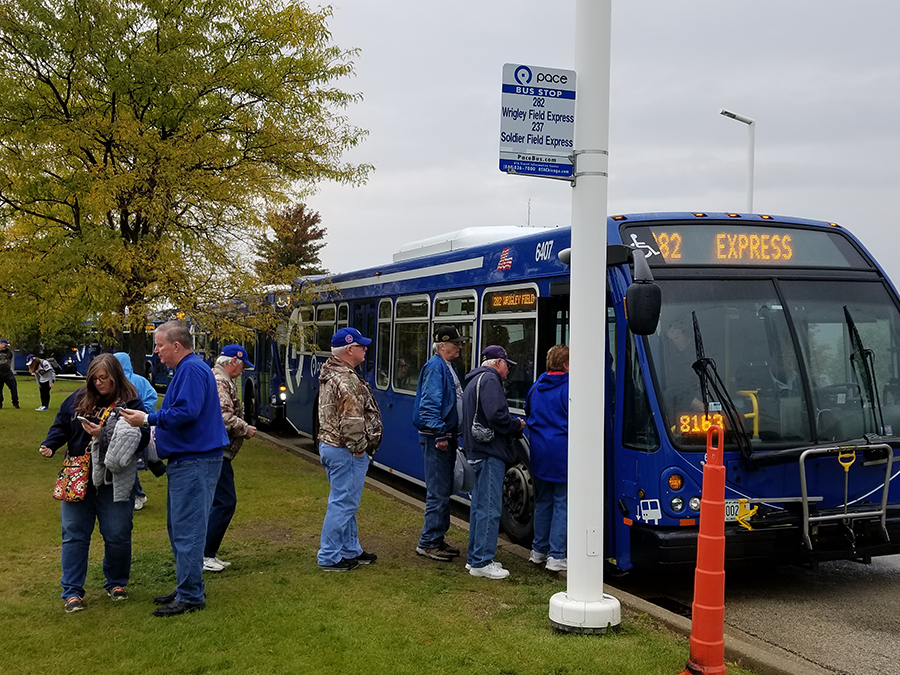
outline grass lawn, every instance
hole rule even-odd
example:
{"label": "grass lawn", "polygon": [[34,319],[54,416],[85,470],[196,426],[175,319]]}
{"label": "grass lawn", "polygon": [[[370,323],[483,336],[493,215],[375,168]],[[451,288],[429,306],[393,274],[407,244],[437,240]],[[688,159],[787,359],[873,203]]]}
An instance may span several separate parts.
{"label": "grass lawn", "polygon": [[[565,588],[564,582],[518,558],[499,556],[513,576],[500,582],[470,577],[462,561],[446,564],[425,560],[413,552],[421,525],[421,512],[368,489],[364,494],[358,520],[362,544],[380,560],[345,574],[325,574],[317,568],[315,556],[329,488],[322,468],[255,439],[247,442],[235,462],[238,510],[219,556],[234,563],[221,574],[206,574],[207,610],[167,619],[151,617],[153,597],[174,589],[174,567],[165,528],[165,480],[141,471],[141,479],[150,500],[135,514],[133,560],[129,601],[112,603],[102,589],[102,540],[95,529],[83,612],[64,615],[60,596],[60,541],[59,506],[50,493],[63,458],[60,450],[52,460],[41,457],[37,451],[63,399],[80,384],[61,380],[52,390],[51,412],[36,412],[39,390],[32,379],[19,377],[21,410],[12,409],[9,399],[0,413],[0,454],[7,477],[0,498],[0,673],[20,675],[116,673],[147,675],[180,673],[247,674],[507,674],[556,674],[675,675],[682,672],[689,652],[686,640],[672,636],[645,616],[625,615],[620,631],[608,636],[556,635],[547,619],[549,597]],[[465,549],[466,533],[454,531],[450,543]],[[730,665],[732,675],[748,672]]]}

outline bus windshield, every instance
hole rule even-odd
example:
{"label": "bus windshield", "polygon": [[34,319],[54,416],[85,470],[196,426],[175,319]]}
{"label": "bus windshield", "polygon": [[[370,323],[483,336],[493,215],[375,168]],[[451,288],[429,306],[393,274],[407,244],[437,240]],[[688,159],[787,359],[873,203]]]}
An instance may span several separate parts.
{"label": "bus windshield", "polygon": [[741,421],[752,450],[775,450],[819,443],[832,443],[861,438],[866,434],[892,436],[895,426],[900,434],[900,344],[900,316],[884,285],[880,281],[739,280],[658,280],[665,300],[656,334],[648,338],[659,401],[667,429],[677,448],[705,449],[706,432],[712,422],[726,427],[726,444],[733,445],[735,438],[714,398],[707,414],[698,375],[692,366],[698,357],[693,318],[695,314],[704,354],[711,358]]}

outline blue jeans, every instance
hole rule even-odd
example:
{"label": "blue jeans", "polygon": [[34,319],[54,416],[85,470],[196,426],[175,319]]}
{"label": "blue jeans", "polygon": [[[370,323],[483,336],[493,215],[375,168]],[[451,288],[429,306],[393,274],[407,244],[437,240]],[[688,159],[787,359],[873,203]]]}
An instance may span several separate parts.
{"label": "blue jeans", "polygon": [[567,558],[567,483],[557,483],[545,481],[534,477],[535,493],[534,528],[533,550],[557,559]]}
{"label": "blue jeans", "polygon": [[231,460],[223,457],[222,470],[217,483],[209,516],[205,547],[204,557],[216,557],[220,546],[229,525],[235,512],[237,499],[236,494],[233,469]]}
{"label": "blue jeans", "polygon": [[353,558],[361,554],[363,550],[359,543],[356,515],[358,510],[365,482],[365,477],[370,461],[368,455],[354,457],[349,449],[332,446],[320,441],[319,446],[320,460],[325,469],[331,488],[326,513],[323,523],[317,560],[319,565],[328,566],[338,563],[344,558]]}
{"label": "blue jeans", "polygon": [[450,500],[452,492],[456,452],[452,446],[442,452],[435,447],[435,437],[419,433],[419,442],[423,452],[424,462],[424,474],[426,485],[426,500],[423,525],[418,546],[425,549],[439,547],[444,541],[444,536],[450,527]]}
{"label": "blue jeans", "polygon": [[89,484],[84,501],[77,502],[61,502],[62,550],[61,558],[62,564],[62,598],[83,597],[85,592],[84,587],[87,572],[89,548],[95,521],[99,522],[99,529],[104,541],[103,572],[106,580],[104,586],[107,590],[128,584],[130,572],[132,544],[131,539],[133,519],[133,496],[124,502],[113,502],[113,486],[103,485],[98,491]]}
{"label": "blue jeans", "polygon": [[502,505],[502,496],[503,482],[506,471],[505,463],[501,459],[494,457],[488,457],[473,465],[475,477],[471,503],[467,563],[474,568],[480,568],[492,562],[496,553]]}
{"label": "blue jeans", "polygon": [[205,589],[202,577],[203,555],[206,538],[208,518],[222,465],[222,455],[212,457],[194,458],[168,462],[167,470],[168,483],[167,498],[167,528],[176,566],[176,599],[186,603],[196,604],[205,602]]}

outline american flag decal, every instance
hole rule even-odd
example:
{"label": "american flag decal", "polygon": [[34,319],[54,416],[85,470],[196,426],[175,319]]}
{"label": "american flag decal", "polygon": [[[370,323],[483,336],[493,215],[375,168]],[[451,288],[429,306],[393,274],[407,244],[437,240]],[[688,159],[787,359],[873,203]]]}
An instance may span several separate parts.
{"label": "american flag decal", "polygon": [[513,261],[512,255],[511,257],[510,252],[510,248],[508,247],[501,252],[497,268],[497,270],[506,270],[510,269]]}

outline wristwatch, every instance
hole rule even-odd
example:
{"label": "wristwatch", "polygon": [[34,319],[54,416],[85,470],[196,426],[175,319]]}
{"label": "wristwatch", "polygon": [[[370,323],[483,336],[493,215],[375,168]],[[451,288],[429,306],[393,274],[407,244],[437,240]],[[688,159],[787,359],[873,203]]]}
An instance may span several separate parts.
{"label": "wristwatch", "polygon": [[143,429],[144,428],[148,428],[150,427],[149,420],[149,414],[145,414],[145,417],[141,425]]}

